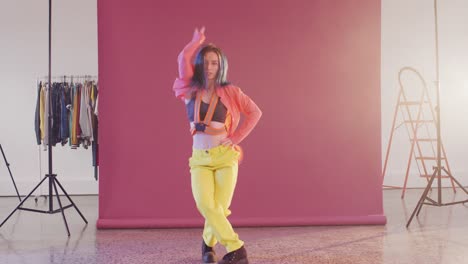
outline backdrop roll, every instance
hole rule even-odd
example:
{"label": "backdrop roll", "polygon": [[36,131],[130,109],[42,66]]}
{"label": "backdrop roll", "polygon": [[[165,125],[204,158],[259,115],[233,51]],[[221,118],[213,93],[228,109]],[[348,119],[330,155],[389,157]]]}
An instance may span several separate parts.
{"label": "backdrop roll", "polygon": [[183,103],[174,97],[171,87],[177,73],[177,55],[190,39],[195,27],[206,26],[207,42],[213,42],[224,50],[229,60],[228,79],[238,86],[256,102],[263,112],[262,118],[250,136],[241,143],[245,152],[245,158],[239,169],[239,178],[231,209],[230,219],[234,226],[332,225],[345,224],[384,224],[386,219],[383,213],[381,179],[380,66],[380,0],[274,1],[180,1],[161,2],[149,0],[98,0],[98,29],[100,96],[99,102],[100,138],[99,228],[195,227],[203,225],[203,219],[197,211],[191,192],[188,162],[192,141]]}

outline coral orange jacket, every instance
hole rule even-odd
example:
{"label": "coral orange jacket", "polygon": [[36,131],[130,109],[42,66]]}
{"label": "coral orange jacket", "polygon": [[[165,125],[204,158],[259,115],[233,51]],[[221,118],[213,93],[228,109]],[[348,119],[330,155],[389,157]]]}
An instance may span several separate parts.
{"label": "coral orange jacket", "polygon": [[[239,144],[242,140],[246,138],[258,122],[262,114],[262,112],[252,99],[244,93],[242,91],[239,87],[230,84],[226,86],[216,88],[216,92],[222,102],[228,110],[228,115],[226,119],[226,125],[228,133],[228,136],[235,145]],[[197,88],[191,86],[191,79],[193,75],[193,70],[194,66],[191,63],[193,55],[200,45],[191,41],[181,52],[178,57],[179,71],[179,76],[175,81],[173,87],[176,97],[184,101],[185,99],[185,95],[195,90]],[[239,127],[241,113],[245,115],[245,119]]]}

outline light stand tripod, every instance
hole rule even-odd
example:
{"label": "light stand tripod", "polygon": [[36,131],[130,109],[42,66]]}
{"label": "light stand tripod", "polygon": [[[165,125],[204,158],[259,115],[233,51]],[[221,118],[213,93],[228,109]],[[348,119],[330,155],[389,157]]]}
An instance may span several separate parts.
{"label": "light stand tripod", "polygon": [[[71,207],[75,208],[86,224],[88,223],[87,221],[60,183],[57,178],[57,174],[53,174],[52,160],[52,132],[51,125],[53,120],[52,111],[51,88],[52,90],[51,75],[51,39],[52,9],[52,0],[49,0],[49,56],[48,79],[48,98],[49,102],[48,113],[48,150],[48,158],[49,172],[33,189],[18,205],[10,214],[0,225],[0,227],[13,215],[16,210],[22,210],[40,213],[53,214],[61,212],[64,222],[69,237],[70,233],[67,221],[65,217],[64,210]],[[48,179],[49,187],[48,191],[49,203],[49,210],[41,210],[26,208],[21,207],[23,204],[46,179]],[[70,204],[66,206],[62,206],[62,205],[57,188],[57,184],[62,191],[69,200]],[[55,191],[56,197],[60,208],[54,210],[53,205],[53,191]]]}
{"label": "light stand tripod", "polygon": [[2,154],[4,160],[10,175],[12,181],[19,200],[21,202],[20,194],[19,193],[15,182],[11,171],[10,169],[10,165],[7,160],[6,157],[6,156],[3,149],[1,143],[0,146],[0,150]]}
{"label": "light stand tripod", "polygon": [[[440,104],[440,98],[439,93],[440,89],[439,74],[439,64],[438,41],[438,31],[437,8],[437,0],[434,0],[435,28],[436,71],[436,116],[437,138],[437,166],[434,166],[434,171],[430,179],[411,216],[407,223],[406,227],[410,227],[409,226],[412,220],[415,215],[419,215],[421,209],[424,204],[428,205],[437,206],[445,206],[463,203],[468,202],[468,199],[466,200],[459,201],[447,203],[442,203],[442,185],[441,187],[442,171],[443,171],[468,195],[468,191],[441,165],[441,139]],[[429,190],[431,189],[433,182],[437,176],[437,197],[438,195],[437,202],[428,197]]]}

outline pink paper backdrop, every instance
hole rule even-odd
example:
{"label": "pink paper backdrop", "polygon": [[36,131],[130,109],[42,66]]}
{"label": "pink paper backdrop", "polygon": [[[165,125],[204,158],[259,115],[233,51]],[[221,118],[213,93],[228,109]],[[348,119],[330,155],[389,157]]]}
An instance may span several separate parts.
{"label": "pink paper backdrop", "polygon": [[329,225],[342,224],[384,224],[386,219],[383,213],[381,181],[380,70],[380,0],[213,1],[98,0],[99,66],[100,88],[100,161],[99,228],[174,227],[202,226],[203,220],[197,211],[191,194],[188,161],[191,151],[191,136],[183,103],[174,97],[171,88],[177,73],[177,55],[190,39],[195,26],[205,25],[207,40],[221,46],[229,60],[229,79],[255,100],[264,113],[255,131],[242,143],[246,157],[240,168],[238,183],[232,206],[231,222],[236,226]]}

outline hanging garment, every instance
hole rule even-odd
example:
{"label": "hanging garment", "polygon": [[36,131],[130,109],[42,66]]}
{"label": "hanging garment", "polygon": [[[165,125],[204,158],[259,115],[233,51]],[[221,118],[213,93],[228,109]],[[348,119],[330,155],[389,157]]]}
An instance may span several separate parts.
{"label": "hanging garment", "polygon": [[92,126],[91,107],[90,102],[91,86],[91,82],[85,82],[82,88],[81,93],[80,116],[79,122],[81,129],[81,138],[83,142],[85,147],[89,146],[92,140],[93,136]]}
{"label": "hanging garment", "polygon": [[69,94],[69,103],[67,106],[68,114],[69,134],[69,144],[70,148],[72,146],[73,136],[73,122],[74,110],[73,112],[74,106],[74,98],[76,86],[74,83],[71,83]]}
{"label": "hanging garment", "polygon": [[62,146],[66,144],[68,142],[69,134],[69,111],[67,107],[70,103],[70,99],[69,95],[70,87],[68,83],[65,83],[61,90],[60,95],[60,100],[61,98],[60,105],[60,138]]}
{"label": "hanging garment", "polygon": [[99,116],[98,111],[99,96],[96,97],[95,109],[94,107],[94,112],[96,116]]}
{"label": "hanging garment", "polygon": [[60,116],[60,105],[61,91],[63,84],[61,83],[53,83],[51,91],[51,103],[52,111],[51,113],[52,117],[51,132],[50,130],[51,136],[51,140],[53,141],[49,143],[53,145],[54,147],[57,143],[61,142],[60,133],[59,134],[60,128],[61,119]]}
{"label": "hanging garment", "polygon": [[37,145],[41,145],[41,128],[40,130],[41,124],[41,117],[40,119],[41,114],[40,109],[41,111],[41,88],[42,82],[39,82],[37,85],[37,96],[35,114],[35,129],[36,139]]}
{"label": "hanging garment", "polygon": [[44,99],[45,103],[44,106],[44,134],[43,143],[44,149],[47,149],[46,145],[47,146],[49,142],[49,117],[50,112],[49,110],[50,104],[49,100],[50,86],[47,82],[45,86],[45,92]]}

